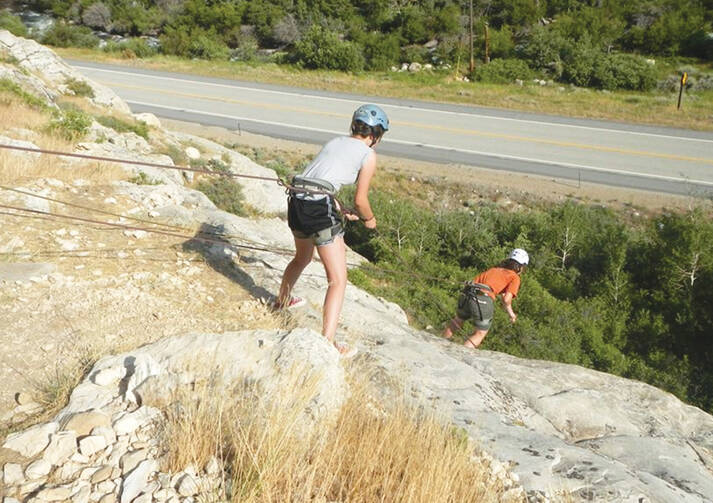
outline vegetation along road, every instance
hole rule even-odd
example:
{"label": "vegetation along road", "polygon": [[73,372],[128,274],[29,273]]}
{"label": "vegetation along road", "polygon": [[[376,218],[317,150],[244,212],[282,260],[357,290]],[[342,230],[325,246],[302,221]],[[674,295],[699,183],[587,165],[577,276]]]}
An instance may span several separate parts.
{"label": "vegetation along road", "polygon": [[220,126],[306,142],[322,142],[335,134],[343,133],[343,125],[356,104],[374,100],[386,109],[393,121],[393,128],[380,150],[386,154],[423,160],[458,163],[490,168],[679,194],[713,193],[713,133],[573,119],[490,109],[312,91],[287,87],[211,78],[76,61],[73,65],[89,77],[111,87],[137,111],[151,111],[159,116]]}

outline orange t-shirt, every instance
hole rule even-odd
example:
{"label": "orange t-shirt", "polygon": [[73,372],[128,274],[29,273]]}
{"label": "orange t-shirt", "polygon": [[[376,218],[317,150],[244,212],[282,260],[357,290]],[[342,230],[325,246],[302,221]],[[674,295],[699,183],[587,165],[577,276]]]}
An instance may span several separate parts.
{"label": "orange t-shirt", "polygon": [[495,267],[485,271],[474,278],[473,282],[484,284],[492,288],[492,292],[484,291],[494,299],[499,293],[510,293],[515,297],[518,293],[521,281],[519,275],[515,272],[511,270],[499,267]]}

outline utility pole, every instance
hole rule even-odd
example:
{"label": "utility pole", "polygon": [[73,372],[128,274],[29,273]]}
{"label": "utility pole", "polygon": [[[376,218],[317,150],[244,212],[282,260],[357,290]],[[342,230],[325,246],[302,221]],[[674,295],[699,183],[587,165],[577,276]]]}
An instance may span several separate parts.
{"label": "utility pole", "polygon": [[474,70],[475,66],[474,55],[474,46],[473,23],[473,0],[469,0],[469,38],[470,51],[469,53],[470,57],[470,61],[469,70],[471,74]]}
{"label": "utility pole", "polygon": [[484,57],[484,61],[486,64],[490,62],[489,49],[489,25],[487,21],[484,22],[485,53]]}

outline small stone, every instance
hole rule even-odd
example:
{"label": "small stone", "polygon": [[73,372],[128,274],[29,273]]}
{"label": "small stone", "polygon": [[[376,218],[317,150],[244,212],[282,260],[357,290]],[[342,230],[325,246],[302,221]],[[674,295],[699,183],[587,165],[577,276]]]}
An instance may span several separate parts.
{"label": "small stone", "polygon": [[109,493],[111,494],[106,494],[100,498],[98,503],[117,503],[117,499],[116,495]]}
{"label": "small stone", "polygon": [[35,480],[40,479],[47,476],[52,469],[52,465],[47,461],[43,459],[39,459],[29,464],[25,471],[25,477],[29,480]]}
{"label": "small stone", "polygon": [[148,478],[151,473],[156,471],[158,467],[156,461],[151,459],[140,462],[139,464],[134,470],[124,477],[122,485],[121,496],[121,503],[129,503],[137,496],[141,493],[146,485]]}
{"label": "small stone", "polygon": [[15,400],[18,405],[24,405],[29,403],[33,403],[34,401],[31,395],[25,392],[19,392],[14,395]]}
{"label": "small stone", "polygon": [[58,487],[49,487],[38,491],[37,496],[38,499],[44,501],[63,501],[68,500],[71,495],[71,491],[68,487],[60,486]]}
{"label": "small stone", "polygon": [[43,454],[43,458],[53,465],[58,466],[70,458],[73,454],[77,452],[76,443],[76,433],[71,430],[67,431],[62,431],[51,435],[50,442]]}
{"label": "small stone", "polygon": [[96,453],[107,447],[106,439],[102,436],[98,435],[91,435],[83,438],[79,441],[79,447],[80,453],[86,456],[91,456]]}
{"label": "small stone", "polygon": [[221,472],[221,464],[219,460],[215,456],[211,456],[205,467],[205,472],[209,475],[215,475]]}
{"label": "small stone", "polygon": [[194,147],[188,147],[185,149],[185,153],[188,158],[192,160],[196,160],[200,158],[201,154],[200,154],[199,150]]}
{"label": "small stone", "polygon": [[122,474],[125,474],[133,470],[139,463],[147,458],[148,454],[148,449],[141,449],[126,453],[120,458],[119,465],[122,470]]}
{"label": "small stone", "polygon": [[110,417],[106,414],[98,410],[91,410],[72,415],[64,425],[62,429],[67,430],[72,430],[76,432],[78,437],[89,435],[94,427],[101,426],[111,427]]}
{"label": "small stone", "polygon": [[93,428],[90,435],[96,435],[104,437],[107,446],[112,445],[116,442],[117,438],[116,434],[113,429],[114,428],[103,426],[98,426]]}
{"label": "small stone", "polygon": [[21,464],[12,463],[6,463],[3,468],[3,482],[6,487],[12,486],[24,481],[24,477]]}
{"label": "small stone", "polygon": [[88,503],[91,493],[91,487],[88,483],[84,482],[80,482],[73,486],[71,497],[72,503]]}
{"label": "small stone", "polygon": [[97,470],[93,473],[90,480],[92,484],[98,484],[110,478],[112,474],[113,467],[108,465],[104,465]]}
{"label": "small stone", "polygon": [[58,479],[65,481],[74,479],[75,477],[84,466],[78,464],[74,462],[69,462],[60,466],[56,472]]}
{"label": "small stone", "polygon": [[179,481],[176,489],[180,495],[186,497],[196,495],[199,491],[199,487],[197,482],[191,474],[185,474]]}
{"label": "small stone", "polygon": [[104,493],[108,493],[113,492],[116,487],[116,484],[111,480],[107,480],[100,482],[96,487],[99,492]]}

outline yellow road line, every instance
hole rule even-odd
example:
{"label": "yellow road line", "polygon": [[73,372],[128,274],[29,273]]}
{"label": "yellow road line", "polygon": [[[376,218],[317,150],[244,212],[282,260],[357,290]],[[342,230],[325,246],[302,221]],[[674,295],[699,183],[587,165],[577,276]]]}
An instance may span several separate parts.
{"label": "yellow road line", "polygon": [[[392,124],[400,125],[423,129],[459,134],[469,136],[483,137],[510,140],[521,142],[543,144],[563,147],[614,153],[635,156],[657,158],[709,164],[713,165],[713,159],[628,149],[538,138],[475,130],[433,125],[403,121],[392,121]],[[168,95],[244,105],[272,110],[304,113],[331,117],[348,118],[351,115],[320,111],[310,108],[280,105],[238,99],[208,96],[202,94],[181,92],[144,86],[130,85],[111,82],[100,82],[110,87],[116,87],[154,92]]]}

